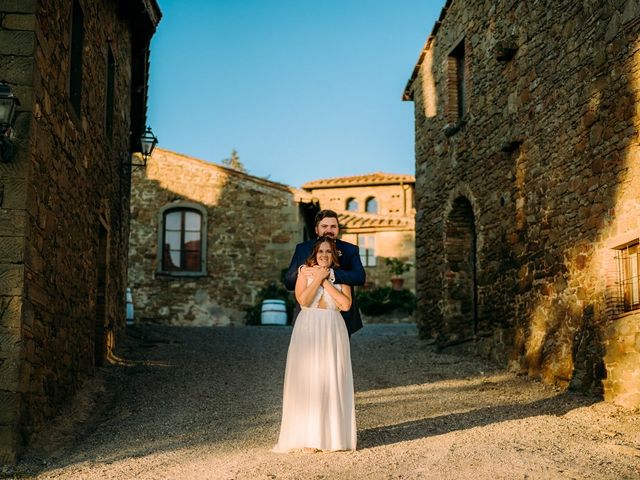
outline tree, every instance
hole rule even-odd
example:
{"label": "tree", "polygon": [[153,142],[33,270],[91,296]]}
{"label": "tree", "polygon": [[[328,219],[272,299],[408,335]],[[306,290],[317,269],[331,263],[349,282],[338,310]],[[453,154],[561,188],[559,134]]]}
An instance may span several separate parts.
{"label": "tree", "polygon": [[231,158],[226,158],[222,160],[222,164],[227,167],[247,174],[247,171],[243,164],[240,160],[237,152],[234,148],[231,153]]}

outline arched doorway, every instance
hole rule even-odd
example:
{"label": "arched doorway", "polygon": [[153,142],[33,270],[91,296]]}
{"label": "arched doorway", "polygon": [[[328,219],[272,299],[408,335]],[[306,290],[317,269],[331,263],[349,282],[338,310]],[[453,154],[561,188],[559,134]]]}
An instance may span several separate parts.
{"label": "arched doorway", "polygon": [[451,342],[455,343],[474,338],[476,333],[478,320],[477,315],[477,239],[474,212],[471,203],[467,198],[460,196],[455,199],[445,223],[445,242],[444,246],[446,267],[444,277],[444,312],[443,339],[445,343]]}

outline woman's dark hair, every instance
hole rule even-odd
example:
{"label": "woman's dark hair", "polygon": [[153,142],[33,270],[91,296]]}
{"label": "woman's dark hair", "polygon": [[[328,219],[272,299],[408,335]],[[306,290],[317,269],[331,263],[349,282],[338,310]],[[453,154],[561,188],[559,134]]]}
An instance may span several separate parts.
{"label": "woman's dark hair", "polygon": [[340,266],[339,259],[339,255],[335,240],[333,238],[326,236],[320,236],[315,242],[310,255],[307,259],[305,263],[308,266],[313,266],[317,265],[316,257],[321,245],[326,242],[330,245],[332,261],[331,263],[331,267],[336,268]]}

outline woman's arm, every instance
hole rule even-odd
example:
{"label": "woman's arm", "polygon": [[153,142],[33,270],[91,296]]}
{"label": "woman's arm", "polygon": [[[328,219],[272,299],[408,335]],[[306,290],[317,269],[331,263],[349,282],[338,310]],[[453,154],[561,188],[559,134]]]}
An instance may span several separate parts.
{"label": "woman's arm", "polygon": [[347,311],[350,309],[352,300],[351,291],[351,286],[342,283],[342,291],[338,290],[329,280],[323,280],[322,285],[325,290],[333,299],[338,307],[342,311]]}
{"label": "woman's arm", "polygon": [[307,275],[302,274],[298,275],[295,286],[295,293],[296,299],[300,305],[306,307],[310,305],[314,298],[318,289],[329,274],[329,269],[322,267],[315,267],[311,270],[312,272],[313,282],[307,285]]}

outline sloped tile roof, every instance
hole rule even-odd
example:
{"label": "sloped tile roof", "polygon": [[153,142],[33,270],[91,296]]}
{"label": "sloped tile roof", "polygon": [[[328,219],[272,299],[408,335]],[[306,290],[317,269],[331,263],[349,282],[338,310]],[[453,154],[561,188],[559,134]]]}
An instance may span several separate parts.
{"label": "sloped tile roof", "polygon": [[303,184],[301,188],[309,190],[311,189],[339,187],[346,186],[356,186],[379,185],[406,183],[415,183],[415,176],[406,174],[393,174],[378,172],[373,173],[353,176],[337,177],[315,180]]}
{"label": "sloped tile roof", "polygon": [[290,192],[293,194],[294,200],[300,203],[308,203],[317,202],[310,192],[301,189],[260,177],[255,176],[248,173],[239,171],[219,164],[162,148],[156,146],[152,156],[155,158],[161,158],[166,157],[179,160],[183,162],[193,162],[209,168],[225,172],[227,174],[242,178],[269,187]]}
{"label": "sloped tile roof", "polygon": [[370,228],[373,229],[415,229],[415,222],[414,217],[410,216],[400,216],[380,215],[352,212],[337,212],[341,228],[346,229]]}

